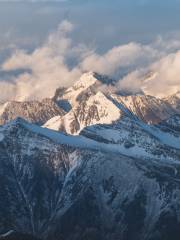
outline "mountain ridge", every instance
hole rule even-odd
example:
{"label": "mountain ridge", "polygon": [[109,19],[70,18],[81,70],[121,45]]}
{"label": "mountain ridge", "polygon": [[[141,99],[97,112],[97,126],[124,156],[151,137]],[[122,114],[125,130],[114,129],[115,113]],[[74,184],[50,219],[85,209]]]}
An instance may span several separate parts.
{"label": "mountain ridge", "polygon": [[[45,99],[41,101],[34,101],[16,102],[14,101],[3,104],[0,109],[0,124],[4,124],[14,119],[19,116],[24,118],[30,122],[35,123],[39,125],[49,125],[49,121],[52,122],[54,117],[57,122],[59,115],[59,126],[63,118],[68,118],[69,113],[72,117],[72,118],[75,123],[75,128],[76,128],[82,124],[78,119],[79,111],[84,112],[84,109],[80,110],[80,106],[87,105],[88,100],[94,96],[99,92],[103,93],[107,98],[114,96],[128,109],[134,113],[138,118],[146,123],[153,124],[157,124],[169,118],[170,116],[175,115],[180,113],[180,99],[178,93],[163,99],[159,99],[152,96],[147,95],[143,94],[134,94],[126,95],[114,93],[114,81],[105,76],[102,76],[92,72],[88,72],[83,74],[79,80],[71,87],[67,89],[58,89],[52,99]],[[88,124],[83,124],[83,126],[88,126]],[[75,129],[74,134],[78,131]],[[79,116],[79,118],[83,118],[83,116]],[[62,125],[61,130],[64,128]]]}
{"label": "mountain ridge", "polygon": [[[0,225],[0,232],[13,229],[10,223],[5,221],[11,216],[11,220],[14,224],[16,231],[34,235],[38,238],[50,240],[73,239],[78,240],[87,237],[93,240],[100,239],[115,239],[121,234],[123,239],[133,240],[138,239],[150,239],[157,232],[163,237],[164,231],[161,226],[165,220],[164,215],[170,212],[174,218],[178,217],[178,206],[175,212],[171,211],[171,206],[174,202],[174,194],[178,194],[176,199],[177,203],[180,199],[179,180],[180,173],[179,150],[166,146],[140,127],[135,127],[134,122],[126,118],[117,125],[110,126],[110,131],[115,131],[116,135],[106,134],[104,130],[108,130],[108,125],[97,126],[96,134],[101,137],[100,130],[104,131],[102,136],[107,140],[106,144],[96,139],[92,140],[83,134],[79,136],[71,136],[37,126],[19,118],[0,128],[0,133],[4,135],[0,142],[1,157],[0,162],[0,175],[5,177],[0,189],[2,197],[6,192],[7,202],[12,208],[4,208],[5,200],[0,198],[0,213],[4,220]],[[138,231],[131,229],[131,218],[134,222],[141,221],[141,226]],[[143,216],[136,215],[136,209],[132,206],[138,206],[138,212],[143,210]],[[177,230],[170,235],[176,239]],[[148,231],[149,237],[143,237],[144,232]],[[137,152],[138,148],[133,146],[132,142],[135,146],[141,146],[141,151]],[[118,226],[109,231],[109,226]],[[109,140],[114,135],[114,143]],[[173,231],[171,226],[167,226],[169,230]],[[143,155],[146,151],[152,154]],[[122,132],[126,130],[130,135]],[[132,217],[125,217],[127,213]],[[179,225],[175,221],[175,227]],[[168,181],[170,186],[165,185]],[[122,229],[127,228],[127,232]],[[120,129],[119,136],[117,133]]]}
{"label": "mountain ridge", "polygon": [[[56,94],[56,101],[67,101],[71,106],[68,112],[63,117],[57,116],[47,121],[44,126],[52,129],[64,131],[71,134],[78,134],[80,130],[87,126],[91,125],[94,123],[103,123],[102,118],[97,117],[100,113],[98,109],[101,107],[105,111],[107,115],[112,116],[111,121],[116,121],[112,114],[113,111],[110,106],[109,109],[105,110],[105,107],[102,102],[111,101],[112,108],[117,108],[112,102],[113,97],[127,109],[137,116],[138,118],[146,123],[153,124],[157,124],[180,112],[171,102],[170,100],[158,99],[154,97],[142,94],[138,94],[134,95],[126,96],[119,95],[111,92],[111,87],[109,87],[109,93],[106,88],[104,93],[104,85],[101,85],[99,81],[92,72],[83,75],[79,81],[72,87],[68,89],[61,95],[61,93],[59,97]],[[104,95],[104,99],[98,98],[98,93],[100,97],[100,95]]]}
{"label": "mountain ridge", "polygon": [[[42,112],[41,119],[45,117],[50,118],[57,106],[57,114],[48,120],[49,126],[34,123],[38,116],[23,118],[25,112],[20,108],[21,116],[14,115],[13,119],[0,126],[0,176],[1,180],[0,193],[0,236],[11,231],[19,235],[12,235],[13,240],[24,238],[50,240],[116,240],[120,238],[124,240],[179,240],[180,230],[180,213],[179,209],[180,193],[180,131],[179,127],[180,115],[177,109],[170,106],[167,100],[160,100],[153,97],[144,95],[122,96],[104,90],[93,73],[88,73],[81,78],[74,88],[56,92],[56,99],[49,99]],[[61,107],[61,103],[69,103],[69,109],[65,112]],[[86,78],[90,79],[89,83],[82,83]],[[51,104],[56,107],[51,111]],[[35,108],[31,108],[32,113],[37,106],[36,102]]]}

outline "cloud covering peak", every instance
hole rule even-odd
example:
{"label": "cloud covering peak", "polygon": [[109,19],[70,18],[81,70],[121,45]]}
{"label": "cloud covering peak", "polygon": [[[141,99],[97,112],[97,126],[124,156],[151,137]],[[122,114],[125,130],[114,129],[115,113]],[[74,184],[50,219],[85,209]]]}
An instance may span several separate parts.
{"label": "cloud covering peak", "polygon": [[[142,90],[146,93],[157,96],[162,97],[168,94],[174,93],[180,90],[180,83],[179,79],[180,73],[180,51],[177,50],[180,48],[180,42],[177,38],[163,40],[160,36],[152,44],[144,45],[139,43],[133,42],[127,44],[116,46],[101,55],[93,48],[83,43],[75,44],[71,37],[71,32],[76,30],[74,26],[71,22],[65,20],[61,23],[56,31],[50,34],[47,40],[41,46],[31,52],[21,49],[16,49],[13,53],[1,66],[1,70],[6,72],[19,71],[17,76],[8,75],[0,81],[0,87],[4,89],[0,97],[0,101],[16,100],[20,101],[34,99],[40,99],[53,96],[57,87],[68,87],[78,80],[82,73],[86,71],[94,71],[102,74],[106,74],[116,79],[116,90],[125,89],[135,92]],[[149,78],[145,79],[145,75],[150,72],[157,73]]]}

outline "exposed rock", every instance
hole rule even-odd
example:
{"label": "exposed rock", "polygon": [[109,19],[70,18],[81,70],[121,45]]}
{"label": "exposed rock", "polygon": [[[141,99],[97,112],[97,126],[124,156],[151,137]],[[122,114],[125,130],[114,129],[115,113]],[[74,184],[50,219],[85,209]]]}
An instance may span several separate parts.
{"label": "exposed rock", "polygon": [[41,125],[43,124],[51,118],[58,115],[61,116],[65,114],[64,110],[61,109],[53,100],[49,99],[45,99],[41,101],[14,102],[16,101],[14,101],[6,103],[5,104],[1,106],[0,123],[2,125],[18,117],[21,117],[27,120],[27,121]]}

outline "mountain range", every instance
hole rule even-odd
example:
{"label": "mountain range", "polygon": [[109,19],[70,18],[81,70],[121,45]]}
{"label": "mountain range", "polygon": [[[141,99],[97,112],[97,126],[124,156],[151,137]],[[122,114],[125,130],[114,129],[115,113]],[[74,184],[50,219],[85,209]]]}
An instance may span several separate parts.
{"label": "mountain range", "polygon": [[179,240],[180,232],[180,99],[179,93],[162,99],[142,94],[124,94],[114,91],[113,80],[92,72],[87,72],[71,88],[57,88],[54,97],[40,101],[13,102],[3,103],[0,108],[0,176],[1,180],[0,193],[0,239],[26,240],[30,239],[63,240]]}

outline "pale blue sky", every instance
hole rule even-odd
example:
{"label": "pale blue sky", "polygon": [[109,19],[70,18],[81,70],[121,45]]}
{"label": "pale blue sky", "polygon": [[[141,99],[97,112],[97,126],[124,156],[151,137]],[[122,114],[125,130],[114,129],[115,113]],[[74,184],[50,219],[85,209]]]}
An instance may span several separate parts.
{"label": "pale blue sky", "polygon": [[145,43],[150,42],[158,35],[166,35],[171,34],[180,30],[179,24],[180,22],[180,0],[95,0],[71,0],[64,2],[55,2],[51,1],[42,3],[28,3],[29,1],[12,1],[0,0],[0,49],[13,44],[27,48],[33,48],[46,38],[49,33],[54,30],[63,19],[67,19],[77,25],[77,29],[73,34],[74,41],[81,41],[95,45],[99,51],[103,51],[115,45],[132,41],[136,41]]}

